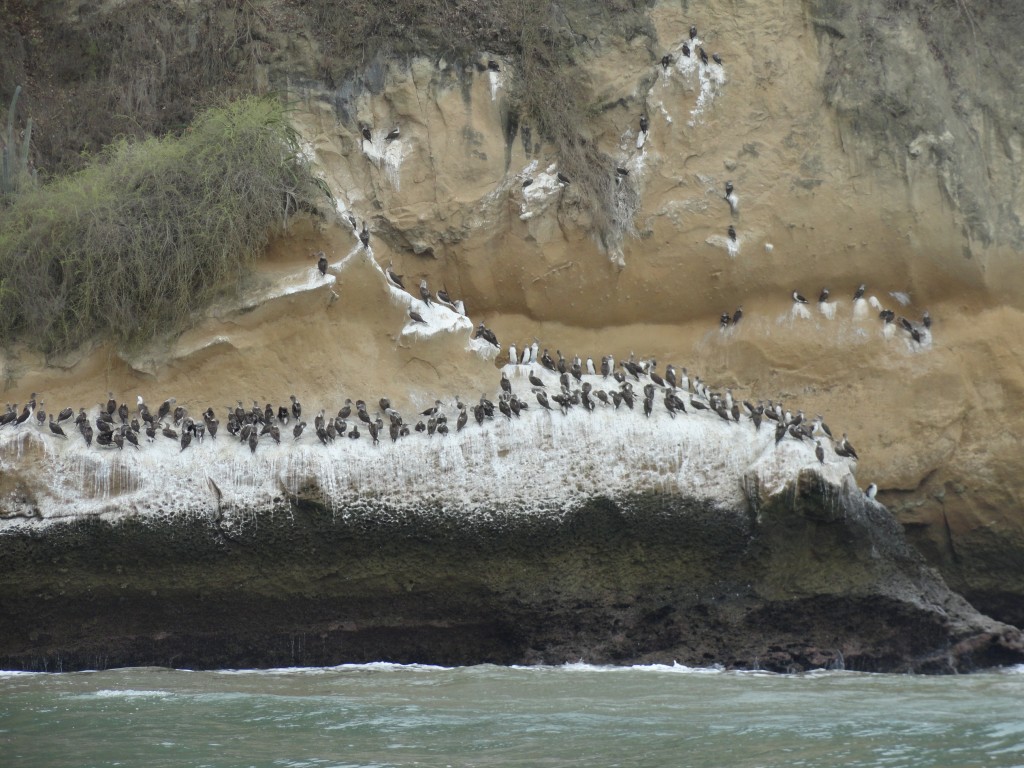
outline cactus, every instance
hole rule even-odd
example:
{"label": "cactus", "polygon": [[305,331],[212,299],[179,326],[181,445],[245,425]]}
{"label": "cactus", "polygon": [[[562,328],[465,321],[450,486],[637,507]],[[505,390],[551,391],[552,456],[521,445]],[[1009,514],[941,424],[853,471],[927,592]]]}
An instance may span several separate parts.
{"label": "cactus", "polygon": [[17,104],[22,88],[19,84],[15,89],[8,111],[6,132],[4,136],[2,151],[2,167],[0,167],[0,196],[12,195],[26,178],[32,178],[28,162],[33,120],[29,118],[20,146],[15,135],[14,121]]}

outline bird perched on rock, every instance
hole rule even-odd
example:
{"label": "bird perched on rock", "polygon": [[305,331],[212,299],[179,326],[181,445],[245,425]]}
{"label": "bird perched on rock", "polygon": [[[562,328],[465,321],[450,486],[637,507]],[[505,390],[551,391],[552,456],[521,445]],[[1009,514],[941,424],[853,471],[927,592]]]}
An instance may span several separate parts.
{"label": "bird perched on rock", "polygon": [[741,304],[735,311],[732,318],[732,324],[735,325],[739,323],[743,316],[743,308]]}
{"label": "bird perched on rock", "polygon": [[421,298],[428,307],[430,306],[431,302],[431,293],[428,286],[426,279],[422,279],[419,287],[419,291]]}
{"label": "bird perched on rock", "polygon": [[807,299],[798,292],[799,291],[794,290],[791,295],[794,302],[802,304],[808,304]]}
{"label": "bird perched on rock", "polygon": [[728,236],[731,241],[736,242],[737,238],[737,234],[734,225],[729,225],[727,232]]}
{"label": "bird perched on rock", "polygon": [[497,347],[500,347],[495,334],[482,323],[480,323],[475,332],[473,338],[482,338],[486,341]]}
{"label": "bird perched on rock", "polygon": [[662,68],[666,71],[671,65],[673,60],[670,54],[666,53],[661,59],[661,64]]}
{"label": "bird perched on rock", "polygon": [[370,233],[367,225],[364,220],[361,230],[359,234],[359,238],[364,248],[368,248],[370,237]]}
{"label": "bird perched on rock", "polygon": [[423,317],[417,312],[415,310],[409,309],[408,313],[410,318],[415,322],[422,324],[427,324]]}
{"label": "bird perched on rock", "polygon": [[722,65],[723,63],[721,56],[717,53],[713,53],[712,56],[712,60],[719,65]]}
{"label": "bird perched on rock", "polygon": [[390,142],[398,139],[400,135],[400,128],[396,125],[387,133],[385,137],[386,141]]}
{"label": "bird perched on rock", "polygon": [[325,251],[319,251],[316,255],[318,256],[317,267],[321,275],[321,276],[325,276],[328,268],[328,260],[324,252]]}
{"label": "bird perched on rock", "polygon": [[819,303],[823,303],[827,302],[828,298],[829,298],[830,292],[828,288],[822,288],[818,299]]}
{"label": "bird perched on rock", "polygon": [[403,276],[394,272],[393,267],[393,262],[389,261],[388,266],[385,271],[389,280],[397,287],[404,290]]}
{"label": "bird perched on rock", "polygon": [[370,128],[365,125],[361,125],[361,134],[362,138],[366,141],[372,141],[372,137]]}

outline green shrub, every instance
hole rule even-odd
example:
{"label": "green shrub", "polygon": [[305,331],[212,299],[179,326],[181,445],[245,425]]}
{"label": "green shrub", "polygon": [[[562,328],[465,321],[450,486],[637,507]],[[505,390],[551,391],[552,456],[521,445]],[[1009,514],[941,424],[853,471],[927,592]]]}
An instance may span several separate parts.
{"label": "green shrub", "polygon": [[272,234],[281,231],[298,209],[315,210],[329,192],[312,175],[299,150],[298,139],[282,107],[273,100],[247,99],[200,114],[181,137],[114,143],[87,169],[20,194],[12,206],[0,213],[0,332],[6,340],[16,337],[45,352],[63,352],[99,335],[129,346],[184,328],[218,293],[237,289]]}

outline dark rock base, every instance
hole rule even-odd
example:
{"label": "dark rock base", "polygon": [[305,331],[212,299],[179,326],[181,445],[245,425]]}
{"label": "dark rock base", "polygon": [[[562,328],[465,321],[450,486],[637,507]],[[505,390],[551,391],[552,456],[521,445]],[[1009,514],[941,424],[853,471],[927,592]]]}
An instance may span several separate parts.
{"label": "dark rock base", "polygon": [[0,668],[48,671],[147,665],[194,668],[302,666],[385,660],[446,665],[585,662],[614,664],[660,662],[790,671],[824,667],[877,671],[958,671],[1024,661],[1020,632],[982,617],[956,596],[904,545],[899,528],[883,508],[825,498],[811,479],[802,478],[800,490],[754,513],[715,510],[665,496],[642,496],[617,504],[600,498],[565,516],[490,514],[470,521],[432,509],[413,515],[389,511],[337,518],[316,504],[298,501],[287,514],[264,515],[233,529],[209,520],[183,519],[175,522],[79,520],[0,537]]}

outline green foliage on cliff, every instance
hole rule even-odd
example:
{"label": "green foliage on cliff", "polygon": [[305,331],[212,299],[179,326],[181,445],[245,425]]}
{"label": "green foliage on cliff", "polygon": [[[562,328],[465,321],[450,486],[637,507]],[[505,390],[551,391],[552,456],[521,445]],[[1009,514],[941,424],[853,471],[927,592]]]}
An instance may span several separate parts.
{"label": "green foliage on cliff", "polygon": [[130,345],[182,328],[219,293],[236,288],[271,235],[282,230],[298,210],[313,210],[325,200],[326,188],[312,176],[283,108],[273,100],[248,99],[202,113],[180,137],[114,143],[83,171],[22,193],[0,216],[0,339],[18,338],[48,353],[65,351],[97,335]]}
{"label": "green foliage on cliff", "polygon": [[18,190],[34,181],[34,176],[29,164],[29,150],[32,132],[32,118],[28,118],[25,129],[19,137],[15,130],[15,121],[17,106],[22,89],[20,85],[15,88],[7,113],[6,129],[0,139],[0,205],[6,204]]}

